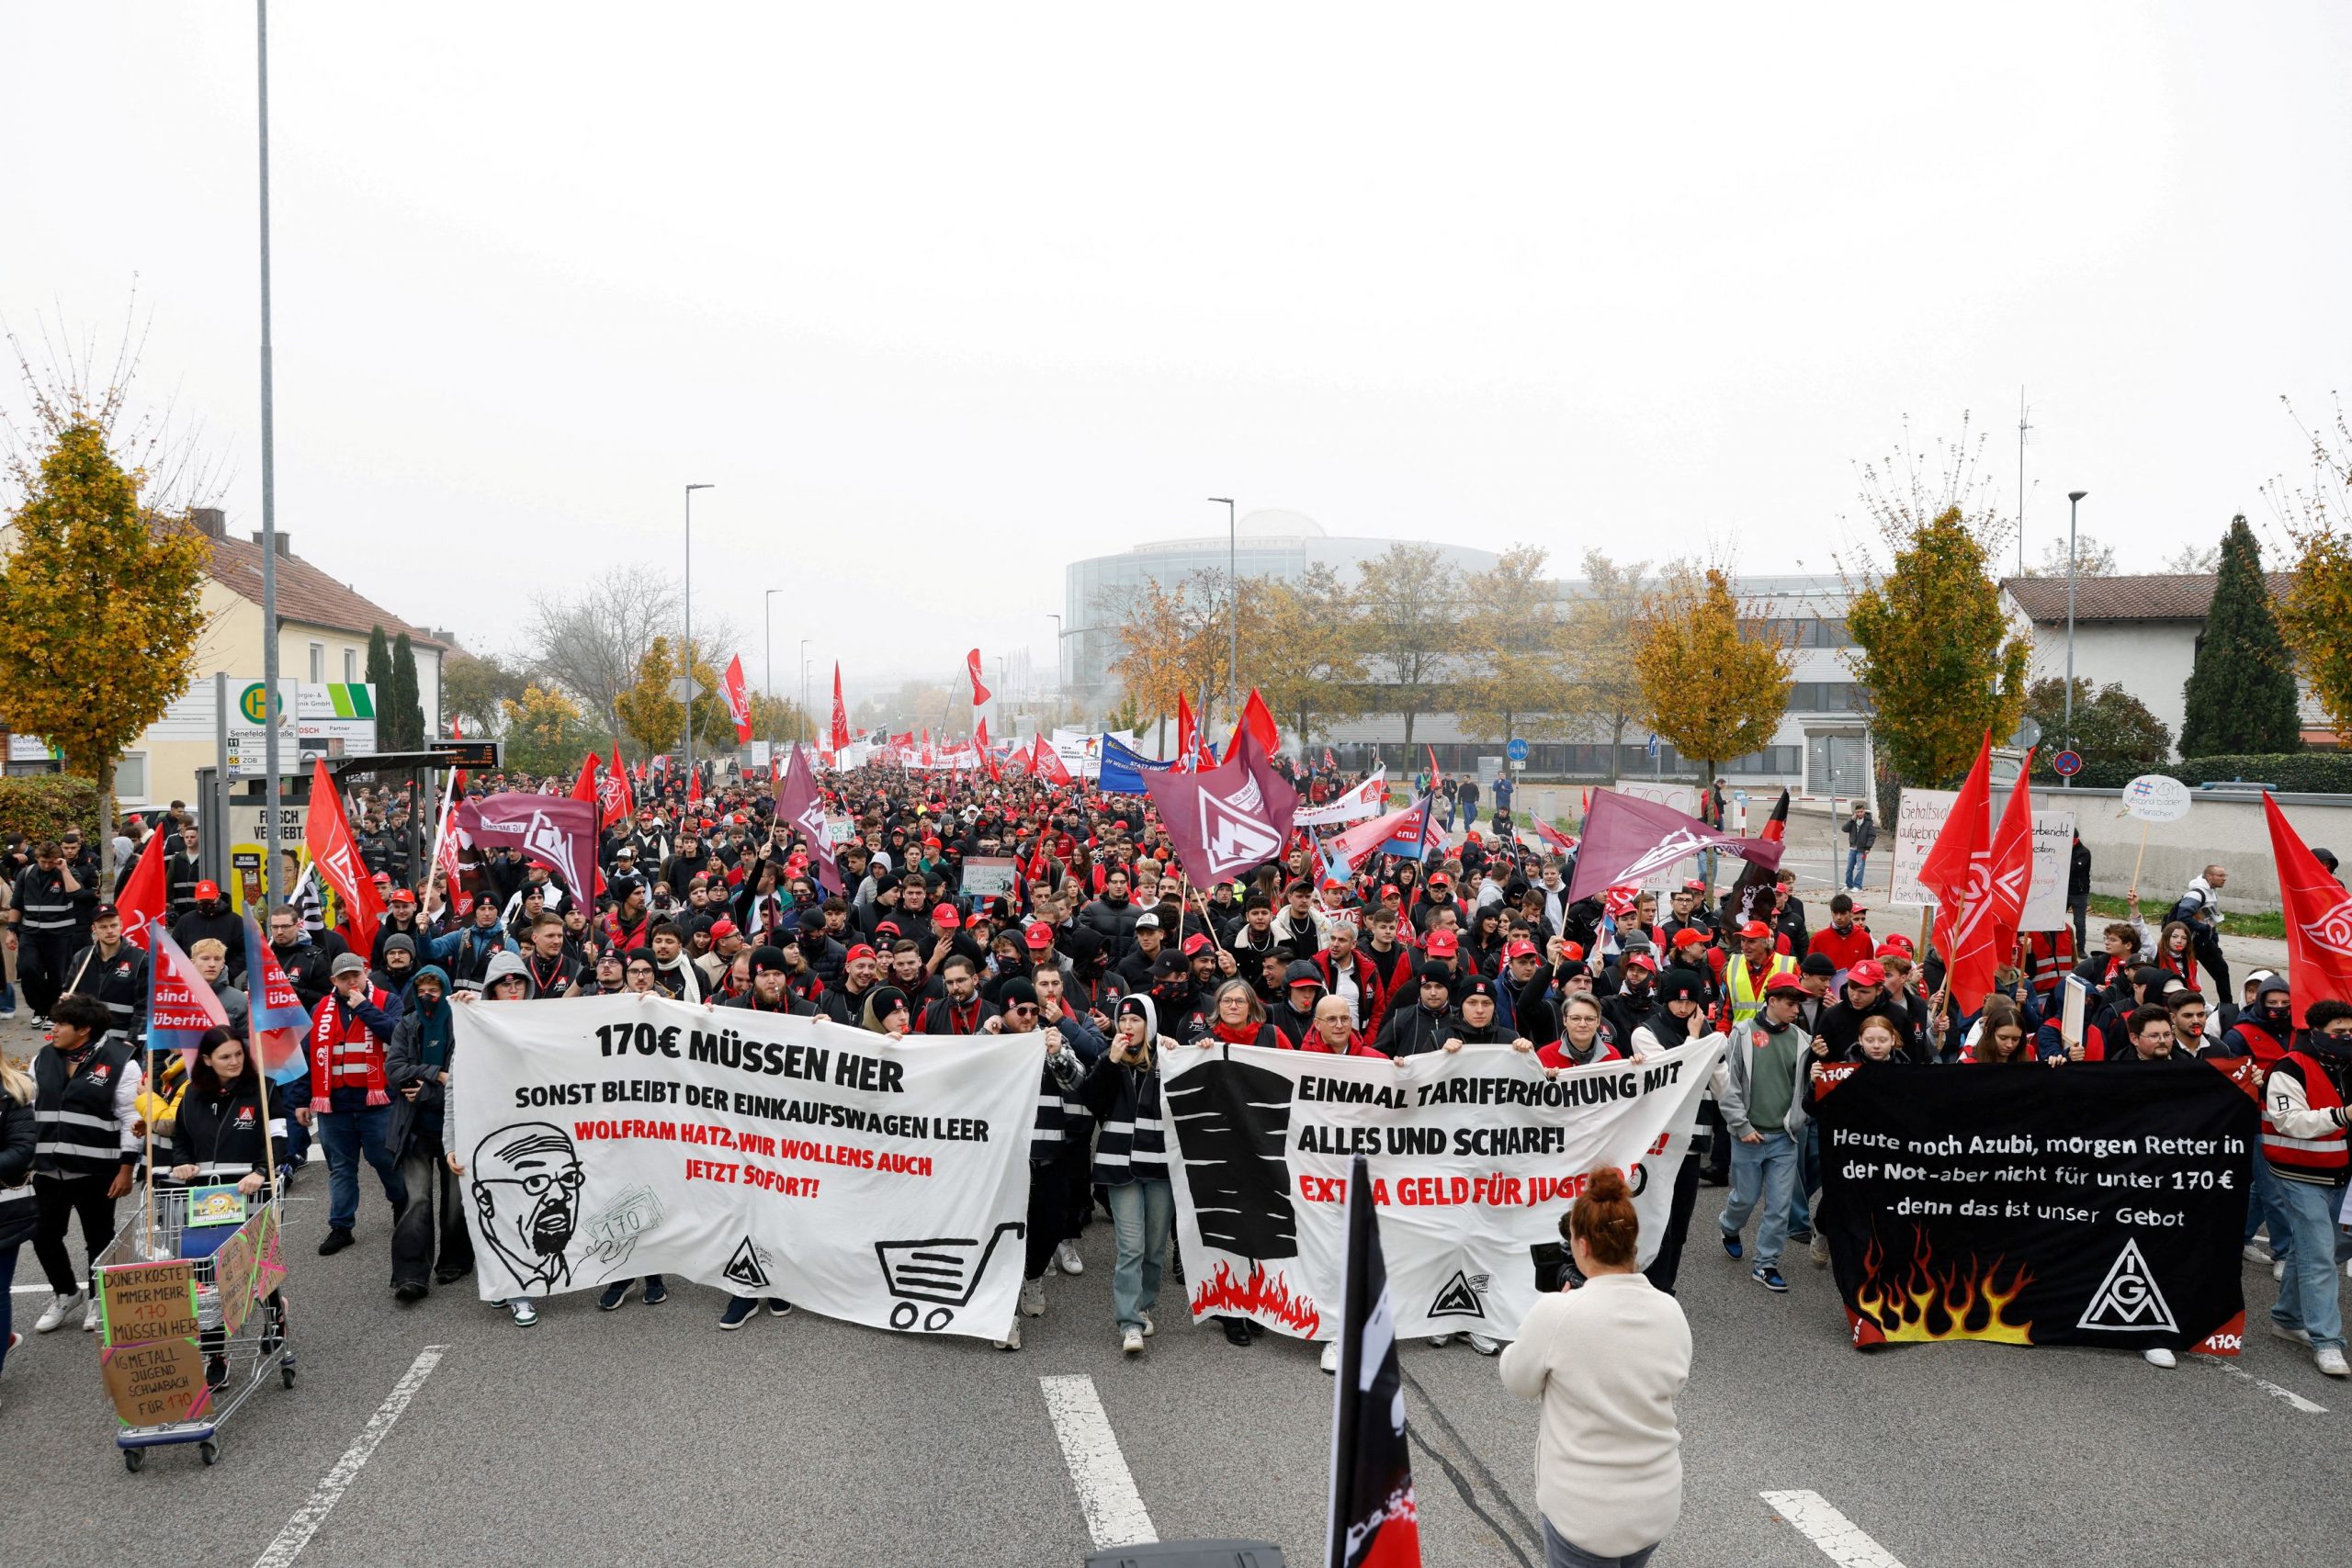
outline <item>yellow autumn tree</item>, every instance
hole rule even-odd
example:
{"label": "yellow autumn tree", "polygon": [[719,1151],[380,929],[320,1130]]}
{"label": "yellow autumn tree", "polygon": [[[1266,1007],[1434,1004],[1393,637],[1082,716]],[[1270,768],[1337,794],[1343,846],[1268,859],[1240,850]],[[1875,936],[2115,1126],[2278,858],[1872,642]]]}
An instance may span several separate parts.
{"label": "yellow autumn tree", "polygon": [[594,738],[581,706],[558,689],[534,682],[527,686],[519,699],[506,699],[501,704],[506,728],[503,756],[507,766],[528,773],[565,776],[575,771]]}
{"label": "yellow autumn tree", "polygon": [[1740,615],[1725,573],[1720,568],[1695,569],[1686,563],[1670,568],[1645,603],[1634,631],[1633,658],[1647,723],[1686,759],[1702,764],[1703,786],[1712,782],[1720,765],[1769,745],[1783,716],[1792,680],[1791,652],[1777,640],[1743,636]]}
{"label": "yellow autumn tree", "polygon": [[[209,560],[209,545],[185,515],[159,516],[141,502],[147,475],[116,461],[103,419],[83,409],[54,425],[45,449],[13,476],[25,497],[11,517],[0,559],[0,725],[50,741],[62,750],[67,771],[93,778],[99,793],[102,819],[110,822],[116,760],[187,688],[203,622],[199,592]],[[102,832],[98,840],[109,863],[111,833]]]}

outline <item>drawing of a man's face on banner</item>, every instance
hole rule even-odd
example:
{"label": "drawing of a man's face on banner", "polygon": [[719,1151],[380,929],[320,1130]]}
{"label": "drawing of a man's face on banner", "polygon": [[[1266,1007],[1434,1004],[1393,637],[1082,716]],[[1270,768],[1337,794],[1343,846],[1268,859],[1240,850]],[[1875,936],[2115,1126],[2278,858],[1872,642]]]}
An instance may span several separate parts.
{"label": "drawing of a man's face on banner", "polygon": [[522,1289],[561,1290],[569,1281],[571,1269],[567,1253],[578,1224],[580,1195],[585,1178],[570,1134],[549,1122],[526,1122],[501,1128],[483,1139],[474,1151],[471,1187],[481,1235],[504,1261]]}

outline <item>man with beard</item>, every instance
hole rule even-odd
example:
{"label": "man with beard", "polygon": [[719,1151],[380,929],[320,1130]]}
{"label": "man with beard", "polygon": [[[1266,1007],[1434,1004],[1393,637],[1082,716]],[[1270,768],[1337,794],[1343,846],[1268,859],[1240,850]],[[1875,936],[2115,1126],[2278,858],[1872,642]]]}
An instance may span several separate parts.
{"label": "man with beard", "polygon": [[922,1010],[916,1032],[932,1035],[967,1035],[982,1032],[988,1020],[1001,1016],[1001,1010],[980,996],[977,965],[966,955],[960,953],[950,955],[942,966],[943,997],[930,1001]]}
{"label": "man with beard", "polygon": [[[522,1290],[550,1293],[569,1286],[571,1269],[566,1253],[577,1225],[579,1195],[585,1179],[570,1135],[548,1122],[527,1122],[503,1127],[484,1137],[474,1151],[470,1191],[479,1219],[479,1231]],[[527,1319],[517,1311],[516,1321],[525,1325],[536,1321],[536,1312]]]}
{"label": "man with beard", "polygon": [[1002,987],[1004,1015],[988,1026],[989,1032],[1035,1037],[1040,1041],[1040,1082],[1029,1154],[1031,1174],[1023,1279],[1016,1319],[998,1348],[1010,1351],[1021,1348],[1019,1316],[1042,1316],[1045,1309],[1043,1280],[1067,1236],[1074,1194],[1083,1196],[1090,1152],[1082,1135],[1091,1115],[1077,1094],[1086,1068],[1073,1042],[1077,1031],[1092,1032],[1069,1019],[1043,1020],[1040,993],[1030,979],[1015,977]]}
{"label": "man with beard", "polygon": [[1380,1054],[1397,1059],[1439,1049],[1451,1032],[1453,1000],[1453,977],[1449,970],[1432,962],[1424,965],[1419,979],[1416,998],[1411,1006],[1391,1006],[1374,1046]]}
{"label": "man with beard", "polygon": [[793,969],[785,951],[773,946],[762,946],[752,953],[748,960],[750,985],[741,994],[720,1004],[724,1007],[793,1016],[817,1017],[819,1009],[792,992]]}
{"label": "man with beard", "polygon": [[836,1022],[854,1026],[858,1022],[866,996],[876,986],[879,964],[874,949],[862,943],[848,949],[841,986],[828,987],[819,1003],[827,1016]]}

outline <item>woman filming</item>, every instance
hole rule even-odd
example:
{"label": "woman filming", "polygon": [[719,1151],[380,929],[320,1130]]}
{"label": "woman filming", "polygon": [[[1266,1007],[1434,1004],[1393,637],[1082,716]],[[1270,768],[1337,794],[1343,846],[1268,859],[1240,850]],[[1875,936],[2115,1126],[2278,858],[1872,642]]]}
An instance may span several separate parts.
{"label": "woman filming", "polygon": [[1507,1390],[1544,1403],[1538,1453],[1538,1489],[1548,1568],[1642,1568],[1679,1518],[1683,1483],[1676,1401],[1688,1381],[1691,1358],[1690,1329],[1676,1299],[1654,1288],[1635,1266],[1638,1223],[1623,1173],[1605,1165],[1596,1169],[1561,1226],[1584,1284],[1540,1298],[1500,1358],[1499,1372]]}

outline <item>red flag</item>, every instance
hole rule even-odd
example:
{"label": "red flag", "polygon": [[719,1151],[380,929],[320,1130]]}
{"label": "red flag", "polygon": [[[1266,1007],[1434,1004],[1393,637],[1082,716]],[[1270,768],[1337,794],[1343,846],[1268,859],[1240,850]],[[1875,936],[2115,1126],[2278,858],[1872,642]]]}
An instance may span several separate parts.
{"label": "red flag", "polygon": [[602,762],[597,753],[591,751],[585,754],[574,785],[570,793],[571,798],[593,803],[599,801],[597,776]]}
{"label": "red flag", "polygon": [[1540,840],[1564,854],[1572,854],[1576,852],[1578,841],[1576,838],[1562,833],[1540,816],[1535,816],[1531,820]]}
{"label": "red flag", "polygon": [[982,682],[982,662],[980,651],[975,647],[967,655],[967,668],[972,688],[972,704],[976,708],[984,705],[990,700],[991,694]]}
{"label": "red flag", "polygon": [[635,806],[629,774],[625,765],[616,739],[613,744],[612,755],[605,777],[605,788],[610,796],[603,820],[606,826],[628,819],[634,815]]}
{"label": "red flag", "polygon": [[2281,894],[2295,1022],[2301,1026],[2312,1004],[2321,998],[2352,1002],[2352,895],[2318,862],[2266,790],[2263,797]]}
{"label": "red flag", "polygon": [[306,818],[306,846],[311,860],[343,904],[351,946],[362,953],[371,951],[378,920],[383,907],[349,828],[339,792],[323,759],[316,762]]}
{"label": "red flag", "polygon": [[168,900],[164,859],[168,852],[163,847],[169,835],[159,829],[151,833],[116,901],[124,939],[144,949],[150,949],[149,923],[168,917]]}
{"label": "red flag", "polygon": [[2030,781],[2034,749],[2030,747],[1993,841],[1991,857],[1994,936],[1996,966],[2015,952],[2023,908],[2031,886],[2034,834]]}
{"label": "red flag", "polygon": [[1989,733],[1941,830],[1922,863],[1918,881],[1937,896],[1939,905],[1931,938],[1947,963],[1947,991],[1961,1012],[1974,1011],[1992,985],[1999,963],[1993,892],[1993,860],[1990,840]]}
{"label": "red flag", "polygon": [[689,805],[699,804],[704,797],[704,794],[699,766],[690,771],[686,797]]}
{"label": "red flag", "polygon": [[1200,764],[1200,734],[1196,719],[1185,695],[1180,691],[1177,718],[1178,731],[1177,764],[1180,769],[1188,770],[1196,769]]}
{"label": "red flag", "polygon": [[1038,775],[1057,784],[1066,785],[1073,783],[1072,776],[1054,748],[1044,735],[1040,734],[1037,738],[1034,750],[1035,760],[1032,770]]}
{"label": "red flag", "polygon": [[1425,746],[1430,763],[1430,789],[1433,795],[1437,793],[1442,780],[1442,774],[1434,753],[1433,746]]}
{"label": "red flag", "polygon": [[1002,775],[989,738],[986,719],[984,716],[979,720],[976,728],[975,744],[980,761],[992,782],[1001,782]]}
{"label": "red flag", "polygon": [[1270,759],[1279,751],[1279,730],[1259,691],[1253,687],[1245,702],[1225,757],[1229,761],[1238,751],[1239,739],[1245,730],[1257,740],[1261,752]]}
{"label": "red flag", "polygon": [[846,749],[851,743],[851,735],[843,698],[840,666],[837,661],[833,675],[833,691],[831,724],[831,750],[837,753]]}
{"label": "red flag", "polygon": [[746,689],[740,654],[731,658],[722,680],[723,693],[740,743],[748,743],[752,738],[753,728],[750,701]]}
{"label": "red flag", "polygon": [[1325,768],[1336,770],[1336,760],[1331,749],[1327,746],[1323,760]]}

